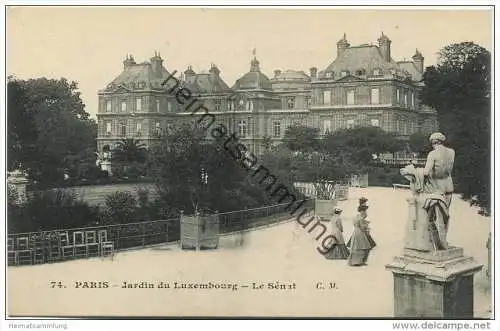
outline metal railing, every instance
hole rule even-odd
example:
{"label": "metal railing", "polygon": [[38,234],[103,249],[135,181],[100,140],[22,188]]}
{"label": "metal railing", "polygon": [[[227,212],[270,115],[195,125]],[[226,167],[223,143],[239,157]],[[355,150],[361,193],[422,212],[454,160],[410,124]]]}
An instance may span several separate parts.
{"label": "metal railing", "polygon": [[[112,253],[129,249],[143,248],[178,241],[180,237],[180,218],[173,218],[164,220],[95,226],[34,232],[8,234],[7,245],[8,265],[19,265],[65,261],[70,259],[85,258],[96,256],[105,256],[105,252],[101,247],[101,243],[111,243]],[[219,224],[220,234],[227,234],[233,232],[247,230],[283,221],[292,218],[288,203],[223,213],[219,213]],[[301,207],[312,209],[314,205],[314,200],[307,200]],[[90,254],[90,248],[96,245],[98,247],[94,254]],[[105,238],[102,242],[99,234],[104,234]],[[77,254],[78,247],[82,249],[82,253]],[[70,253],[65,255],[65,250]],[[89,234],[93,239],[89,240]]]}

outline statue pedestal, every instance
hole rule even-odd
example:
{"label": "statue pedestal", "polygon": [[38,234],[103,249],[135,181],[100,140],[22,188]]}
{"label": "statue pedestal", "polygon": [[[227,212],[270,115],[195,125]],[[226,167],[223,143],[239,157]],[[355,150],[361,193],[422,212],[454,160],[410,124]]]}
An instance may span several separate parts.
{"label": "statue pedestal", "polygon": [[103,171],[107,171],[109,176],[112,176],[112,172],[111,161],[107,160],[103,160],[101,164],[101,170]]}
{"label": "statue pedestal", "polygon": [[480,271],[483,266],[475,261],[472,257],[463,256],[463,249],[458,247],[450,247],[446,250],[426,252],[409,249],[405,249],[402,256],[396,256],[390,264],[386,265],[386,269],[392,271],[394,280],[394,318],[459,318],[472,319],[474,310],[473,299],[473,281],[474,273]]}

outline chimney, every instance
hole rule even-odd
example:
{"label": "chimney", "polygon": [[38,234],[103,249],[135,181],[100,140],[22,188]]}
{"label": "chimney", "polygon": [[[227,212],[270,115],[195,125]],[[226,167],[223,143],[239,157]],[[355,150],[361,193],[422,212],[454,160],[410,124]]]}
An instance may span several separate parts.
{"label": "chimney", "polygon": [[212,81],[216,81],[218,79],[220,71],[219,70],[216,66],[216,65],[212,63],[209,71],[210,73],[210,77]]}
{"label": "chimney", "polygon": [[161,77],[161,69],[163,65],[163,61],[159,54],[160,53],[155,51],[154,58],[153,56],[150,60],[153,72],[154,75],[159,77],[160,75]]}
{"label": "chimney", "polygon": [[123,61],[124,69],[125,70],[132,65],[136,64],[132,55],[127,54],[126,57],[127,58]]}
{"label": "chimney", "polygon": [[379,48],[382,56],[386,62],[390,62],[391,58],[391,40],[382,32],[381,36],[378,40]]}
{"label": "chimney", "polygon": [[344,33],[343,38],[337,42],[337,57],[341,56],[344,53],[345,49],[349,48],[350,46],[346,38],[346,33]]}
{"label": "chimney", "polygon": [[424,58],[422,54],[420,53],[418,49],[416,49],[416,51],[414,55],[412,57],[414,63],[420,73],[423,73],[424,69]]}
{"label": "chimney", "polygon": [[317,69],[316,67],[312,67],[311,69],[310,67],[310,75],[312,80],[316,79],[317,77]]}
{"label": "chimney", "polygon": [[275,70],[274,71],[274,76],[275,74],[274,78],[276,78],[281,74],[281,70],[277,69]]}
{"label": "chimney", "polygon": [[190,77],[196,75],[194,71],[193,72],[192,67],[190,64],[187,69],[187,70],[184,71],[184,75],[186,80]]}

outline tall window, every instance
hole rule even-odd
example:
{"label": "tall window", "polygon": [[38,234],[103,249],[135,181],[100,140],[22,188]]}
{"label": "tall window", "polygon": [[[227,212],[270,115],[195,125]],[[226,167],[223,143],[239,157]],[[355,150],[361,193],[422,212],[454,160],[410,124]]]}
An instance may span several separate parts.
{"label": "tall window", "polygon": [[404,94],[404,106],[408,106],[408,94],[406,91]]}
{"label": "tall window", "polygon": [[281,135],[281,123],[277,121],[273,123],[273,133],[274,137],[280,137]]}
{"label": "tall window", "polygon": [[137,136],[141,136],[142,132],[142,122],[137,122],[136,125],[136,134]]}
{"label": "tall window", "polygon": [[112,110],[112,105],[111,100],[106,100],[106,112],[111,112]]}
{"label": "tall window", "polygon": [[173,110],[173,105],[171,101],[168,101],[167,104],[167,110],[168,112],[172,112]]}
{"label": "tall window", "polygon": [[295,98],[293,97],[289,97],[287,100],[287,108],[290,109],[294,109],[295,107]]}
{"label": "tall window", "polygon": [[371,119],[371,126],[376,127],[380,127],[380,123],[379,119]]}
{"label": "tall window", "polygon": [[411,96],[411,106],[414,107],[415,107],[415,93],[412,93]]}
{"label": "tall window", "polygon": [[347,128],[350,129],[354,128],[355,123],[353,119],[349,119],[348,121],[347,119]]}
{"label": "tall window", "polygon": [[160,135],[161,133],[161,125],[159,121],[155,121],[155,133],[156,135]]}
{"label": "tall window", "polygon": [[378,88],[374,88],[372,89],[371,90],[371,103],[374,104],[378,104],[380,103],[379,96],[380,90]]}
{"label": "tall window", "polygon": [[323,93],[323,104],[328,105],[332,104],[331,103],[331,90],[325,90]]}
{"label": "tall window", "polygon": [[374,69],[373,72],[374,77],[375,76],[379,76],[380,74],[380,69]]}
{"label": "tall window", "polygon": [[142,98],[136,98],[136,111],[141,111],[142,109]]}
{"label": "tall window", "polygon": [[349,90],[351,91],[347,91],[347,104],[350,105],[354,105],[355,101],[355,94],[354,90]]}
{"label": "tall window", "polygon": [[396,100],[399,104],[400,100],[400,91],[399,87],[396,91]]}
{"label": "tall window", "polygon": [[124,112],[126,111],[127,105],[126,101],[122,101],[121,104],[121,111]]}
{"label": "tall window", "polygon": [[242,120],[238,122],[238,136],[241,137],[246,137],[247,133],[247,125],[246,121]]}
{"label": "tall window", "polygon": [[331,121],[329,120],[324,120],[323,125],[323,130],[324,134],[329,134],[331,131]]}
{"label": "tall window", "polygon": [[121,136],[126,136],[127,132],[127,126],[125,122],[122,122],[120,125],[120,132]]}
{"label": "tall window", "polygon": [[112,125],[110,121],[106,121],[108,122],[105,122],[106,135],[111,135],[112,131]]}
{"label": "tall window", "polygon": [[249,111],[253,110],[253,102],[249,100],[246,102],[246,110]]}
{"label": "tall window", "polygon": [[221,100],[217,99],[218,100],[214,100],[214,110],[216,111],[220,111],[221,109]]}
{"label": "tall window", "polygon": [[311,97],[307,96],[306,98],[305,96],[305,102],[306,108],[309,108],[311,104]]}
{"label": "tall window", "polygon": [[155,102],[156,106],[156,112],[160,112],[160,100],[158,99],[157,98]]}

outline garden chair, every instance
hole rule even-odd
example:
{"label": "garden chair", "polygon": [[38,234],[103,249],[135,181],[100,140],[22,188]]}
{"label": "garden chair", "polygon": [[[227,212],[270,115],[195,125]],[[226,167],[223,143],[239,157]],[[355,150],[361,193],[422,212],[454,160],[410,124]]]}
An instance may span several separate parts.
{"label": "garden chair", "polygon": [[76,231],[73,233],[73,237],[74,257],[77,258],[86,258],[88,257],[87,246],[85,240],[85,235],[83,231]]}
{"label": "garden chair", "polygon": [[87,249],[87,256],[90,257],[95,257],[99,256],[99,244],[97,240],[97,238],[96,231],[86,231],[85,234],[85,242]]}
{"label": "garden chair", "polygon": [[64,231],[59,233],[60,244],[61,248],[62,256],[63,260],[67,259],[68,258],[74,258],[74,246],[70,244],[68,232]]}

